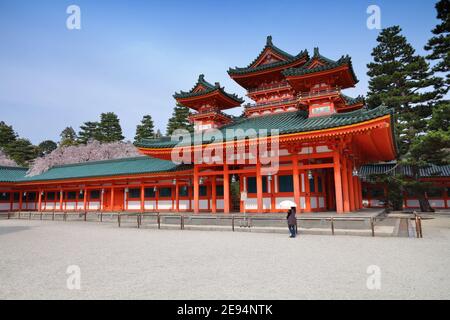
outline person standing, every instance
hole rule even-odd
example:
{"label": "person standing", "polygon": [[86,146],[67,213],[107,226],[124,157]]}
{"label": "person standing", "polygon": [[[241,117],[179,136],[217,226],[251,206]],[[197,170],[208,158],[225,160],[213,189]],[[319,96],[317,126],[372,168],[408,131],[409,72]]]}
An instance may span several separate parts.
{"label": "person standing", "polygon": [[292,208],[288,210],[287,221],[290,234],[291,239],[292,238],[295,238],[297,233],[297,226],[296,211],[296,207],[290,207]]}

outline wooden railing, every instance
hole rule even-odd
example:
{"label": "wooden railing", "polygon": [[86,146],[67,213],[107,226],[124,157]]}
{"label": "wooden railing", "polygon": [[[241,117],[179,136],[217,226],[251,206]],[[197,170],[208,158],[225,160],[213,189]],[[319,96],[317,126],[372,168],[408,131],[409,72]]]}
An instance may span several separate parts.
{"label": "wooden railing", "polygon": [[[104,215],[116,220],[118,227],[122,227],[125,222],[129,224],[129,218],[135,218],[133,224],[140,228],[143,226],[155,225],[158,229],[171,226],[178,226],[179,230],[184,230],[186,226],[186,221],[204,220],[211,220],[225,222],[221,226],[234,232],[237,227],[250,229],[256,227],[254,223],[258,221],[266,221],[286,223],[285,217],[279,216],[275,216],[232,214],[216,214],[212,215],[198,214],[177,214],[154,212],[125,212],[79,211],[45,212],[32,211],[28,212],[18,212],[18,219],[28,218],[31,221],[33,217],[38,216],[39,220],[44,220],[45,217],[50,216],[52,221],[56,220],[56,217],[62,217],[62,221],[68,221],[68,217],[76,216],[83,221],[88,221],[88,214],[96,214],[96,221],[104,222]],[[375,226],[378,221],[393,219],[404,219],[407,221],[414,221],[415,231],[416,238],[423,238],[422,223],[422,217],[415,212],[411,215],[406,217],[391,217],[387,216],[365,217],[358,216],[303,217],[301,215],[297,217],[297,227],[301,225],[303,222],[312,221],[328,222],[331,235],[336,235],[336,222],[362,222],[367,223],[370,227],[369,232],[372,237],[376,237]],[[12,219],[12,213],[1,213],[0,215],[8,219]],[[167,223],[167,219],[175,219],[177,223]],[[216,224],[210,224],[206,223],[201,226],[219,226]],[[148,218],[153,218],[153,222],[149,223]]]}

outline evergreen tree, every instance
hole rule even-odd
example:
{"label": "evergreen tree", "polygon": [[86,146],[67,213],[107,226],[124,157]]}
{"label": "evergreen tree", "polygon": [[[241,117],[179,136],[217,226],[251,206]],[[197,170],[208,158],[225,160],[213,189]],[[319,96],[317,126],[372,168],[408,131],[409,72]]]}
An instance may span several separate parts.
{"label": "evergreen tree", "polygon": [[57,148],[57,144],[54,141],[50,140],[46,140],[42,142],[37,146],[37,151],[39,156],[41,157],[51,153],[53,151]]}
{"label": "evergreen tree", "polygon": [[29,162],[37,157],[37,149],[29,140],[20,138],[13,142],[8,145],[5,149],[7,155],[19,165],[22,166],[28,166]]}
{"label": "evergreen tree", "polygon": [[445,75],[446,79],[442,87],[443,91],[447,93],[450,88],[450,17],[450,0],[441,0],[436,3],[435,7],[437,11],[437,18],[442,21],[431,31],[434,35],[428,42],[425,49],[432,52],[425,58],[437,62],[433,67],[433,72],[440,72]]}
{"label": "evergreen tree", "polygon": [[0,122],[0,148],[4,148],[5,147],[16,140],[17,139],[17,135],[13,129],[12,126],[8,126],[5,122],[1,121]]}
{"label": "evergreen tree", "polygon": [[142,120],[141,124],[137,125],[136,130],[136,134],[134,139],[135,141],[139,141],[143,139],[148,139],[155,138],[154,125],[152,118],[150,115],[145,115]]}
{"label": "evergreen tree", "polygon": [[94,122],[88,121],[83,124],[80,128],[81,129],[78,134],[78,142],[84,144],[92,140],[98,140],[99,134],[99,124],[98,122]]}
{"label": "evergreen tree", "polygon": [[115,113],[111,112],[101,113],[101,119],[98,128],[98,141],[103,142],[111,142],[122,141],[124,138],[120,124],[119,118]]}
{"label": "evergreen tree", "polygon": [[415,51],[404,36],[400,34],[402,29],[398,26],[394,26],[382,30],[377,38],[378,45],[373,50],[372,55],[375,61],[368,64],[369,90],[367,101],[369,108],[373,108],[383,104],[394,109],[397,115],[396,130],[400,156],[406,155],[413,140],[419,135],[425,131],[427,124],[425,119],[431,116],[433,102],[442,97],[439,91],[433,88],[441,82],[439,78],[434,77],[425,58],[415,54]]}
{"label": "evergreen tree", "polygon": [[60,143],[59,141],[60,146],[64,147],[67,146],[76,145],[77,143],[77,136],[74,129],[71,127],[67,127],[61,132],[60,137]]}
{"label": "evergreen tree", "polygon": [[184,129],[190,132],[194,131],[193,130],[193,125],[189,122],[188,118],[190,114],[189,109],[186,107],[180,105],[176,105],[173,111],[172,116],[169,120],[168,122],[167,129],[167,135],[170,136],[175,130],[180,129]]}

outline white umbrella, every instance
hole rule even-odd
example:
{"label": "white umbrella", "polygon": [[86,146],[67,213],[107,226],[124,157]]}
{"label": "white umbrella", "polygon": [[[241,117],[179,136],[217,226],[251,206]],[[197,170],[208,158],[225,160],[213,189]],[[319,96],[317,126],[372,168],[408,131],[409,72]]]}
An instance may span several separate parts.
{"label": "white umbrella", "polygon": [[289,200],[285,200],[281,202],[279,206],[283,209],[291,209],[293,207],[297,207],[296,203],[293,201]]}

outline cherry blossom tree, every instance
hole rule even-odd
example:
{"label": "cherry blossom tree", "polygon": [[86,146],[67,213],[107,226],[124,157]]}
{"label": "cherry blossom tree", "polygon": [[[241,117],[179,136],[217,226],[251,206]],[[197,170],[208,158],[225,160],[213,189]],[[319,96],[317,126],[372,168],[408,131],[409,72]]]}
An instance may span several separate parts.
{"label": "cherry blossom tree", "polygon": [[0,166],[4,166],[17,167],[18,165],[12,160],[0,149]]}
{"label": "cherry blossom tree", "polygon": [[86,145],[60,146],[49,154],[36,159],[31,166],[29,171],[27,172],[27,176],[33,176],[38,175],[46,171],[55,166],[67,164],[80,163],[92,161],[108,160],[113,159],[133,157],[140,155],[140,154],[134,145],[130,142],[118,142],[104,143],[94,140],[87,143]]}

